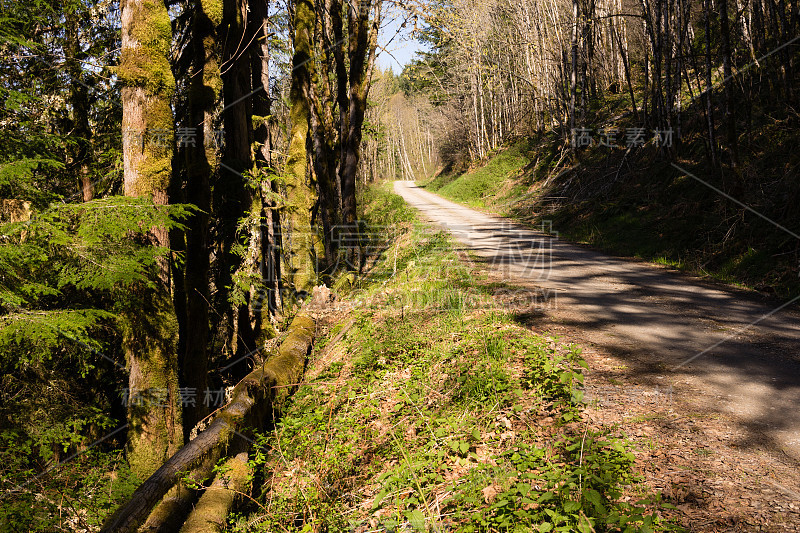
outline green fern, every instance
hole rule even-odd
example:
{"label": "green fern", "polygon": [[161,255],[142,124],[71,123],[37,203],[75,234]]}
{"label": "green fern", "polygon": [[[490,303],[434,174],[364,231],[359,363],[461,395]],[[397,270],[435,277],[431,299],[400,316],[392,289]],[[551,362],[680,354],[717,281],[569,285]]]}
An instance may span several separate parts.
{"label": "green fern", "polygon": [[114,306],[126,298],[126,290],[137,284],[151,284],[157,260],[170,251],[151,245],[150,233],[152,228],[182,228],[181,221],[192,212],[192,207],[183,205],[169,206],[155,205],[151,200],[125,197],[112,197],[79,204],[57,204],[26,221],[0,225],[0,347],[3,353],[13,354],[16,364],[47,357],[68,339],[92,350],[98,350],[102,347],[92,334],[101,322],[114,318]]}

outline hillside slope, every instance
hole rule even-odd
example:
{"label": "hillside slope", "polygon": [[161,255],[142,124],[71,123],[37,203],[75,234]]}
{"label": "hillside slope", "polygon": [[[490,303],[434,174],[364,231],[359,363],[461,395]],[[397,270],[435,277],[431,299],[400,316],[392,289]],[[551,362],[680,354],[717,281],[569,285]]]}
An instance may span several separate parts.
{"label": "hillside slope", "polygon": [[[517,141],[462,174],[441,174],[421,184],[427,189],[450,199],[541,227],[542,221],[552,221],[552,228],[567,240],[588,244],[608,253],[659,263],[704,276],[782,296],[797,294],[800,257],[800,240],[790,233],[800,232],[800,214],[794,207],[800,198],[800,185],[793,177],[800,164],[798,152],[792,149],[799,136],[775,123],[750,140],[749,158],[741,167],[742,184],[725,194],[725,177],[689,160],[679,160],[674,165],[665,160],[652,145],[636,149],[612,148],[597,145],[578,151],[574,163],[568,146],[563,146],[553,134]],[[682,152],[692,152],[692,139],[685,140]]]}

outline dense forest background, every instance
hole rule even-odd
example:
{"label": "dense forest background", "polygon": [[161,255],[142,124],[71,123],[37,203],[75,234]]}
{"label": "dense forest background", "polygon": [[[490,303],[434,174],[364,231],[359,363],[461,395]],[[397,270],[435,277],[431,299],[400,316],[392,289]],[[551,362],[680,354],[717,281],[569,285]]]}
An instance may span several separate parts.
{"label": "dense forest background", "polygon": [[[698,261],[698,268],[749,272],[771,291],[786,291],[798,282],[798,244],[773,227],[798,228],[798,57],[800,13],[796,0],[423,0],[407,2],[320,0],[133,0],[0,1],[0,196],[2,200],[0,256],[0,475],[0,523],[5,531],[95,529],[132,490],[190,438],[198,423],[224,403],[224,391],[251,371],[256,359],[284,329],[314,286],[363,269],[368,234],[359,217],[359,196],[375,181],[433,178],[432,188],[446,188],[475,163],[505,153],[507,184],[490,173],[452,193],[470,200],[491,195],[514,200],[515,214],[530,219],[543,214],[562,220],[579,238],[599,219],[614,220],[624,242],[668,236],[670,253]],[[376,67],[380,28],[399,21],[427,48],[399,74]],[[768,221],[745,217],[747,208],[757,209]],[[634,238],[625,232],[634,226],[648,230]]]}

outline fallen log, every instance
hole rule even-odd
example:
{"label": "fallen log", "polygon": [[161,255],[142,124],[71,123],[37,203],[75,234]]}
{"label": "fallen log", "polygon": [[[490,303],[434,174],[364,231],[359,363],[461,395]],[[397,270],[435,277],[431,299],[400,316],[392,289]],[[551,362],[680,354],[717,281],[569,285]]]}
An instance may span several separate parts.
{"label": "fallen log", "polygon": [[247,452],[242,452],[227,461],[211,485],[206,489],[192,512],[181,528],[179,533],[221,533],[225,528],[226,518],[233,504],[236,494],[244,489],[250,474]]}
{"label": "fallen log", "polygon": [[[167,493],[149,515],[144,525],[139,528],[139,533],[173,533],[180,528],[184,518],[188,515],[196,498],[196,491],[189,487],[185,486],[181,483],[176,483]],[[196,477],[193,472],[192,479]]]}
{"label": "fallen log", "polygon": [[203,477],[209,476],[217,460],[223,456],[237,429],[249,424],[257,427],[273,411],[278,411],[290,393],[289,386],[299,382],[303,372],[307,356],[313,342],[316,327],[315,321],[305,309],[292,321],[288,331],[288,336],[280,346],[276,356],[266,361],[262,367],[253,371],[234,388],[232,399],[214,418],[208,427],[166,461],[154,474],[138,487],[127,503],[114,513],[102,528],[101,533],[133,533],[143,524],[154,507],[181,478],[183,474],[191,470]]}

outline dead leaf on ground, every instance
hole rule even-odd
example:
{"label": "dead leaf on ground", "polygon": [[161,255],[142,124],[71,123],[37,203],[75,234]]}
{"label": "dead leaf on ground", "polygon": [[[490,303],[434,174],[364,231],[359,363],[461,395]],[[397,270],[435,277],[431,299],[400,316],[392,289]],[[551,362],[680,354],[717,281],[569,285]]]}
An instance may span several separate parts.
{"label": "dead leaf on ground", "polygon": [[494,485],[490,485],[485,488],[481,491],[487,504],[492,504],[495,499],[498,493],[497,489]]}

